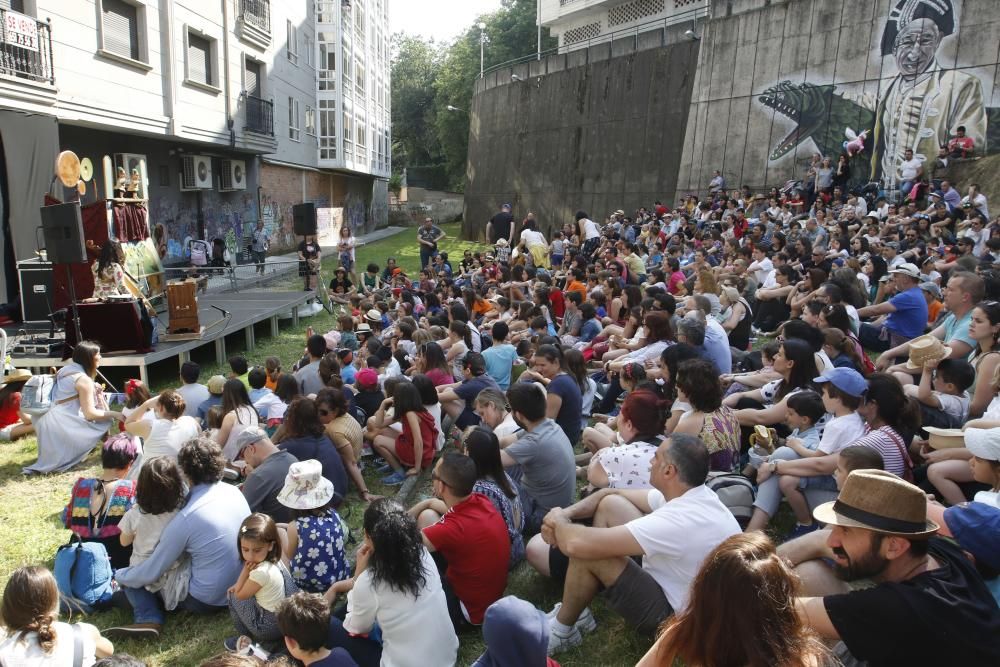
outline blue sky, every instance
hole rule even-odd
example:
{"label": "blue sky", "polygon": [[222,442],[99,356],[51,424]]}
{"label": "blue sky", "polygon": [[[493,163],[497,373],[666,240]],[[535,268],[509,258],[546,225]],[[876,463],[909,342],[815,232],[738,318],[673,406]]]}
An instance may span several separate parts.
{"label": "blue sky", "polygon": [[391,32],[395,33],[401,30],[411,35],[418,35],[440,41],[453,39],[476,20],[479,15],[491,12],[499,8],[501,4],[500,0],[390,0],[389,8]]}

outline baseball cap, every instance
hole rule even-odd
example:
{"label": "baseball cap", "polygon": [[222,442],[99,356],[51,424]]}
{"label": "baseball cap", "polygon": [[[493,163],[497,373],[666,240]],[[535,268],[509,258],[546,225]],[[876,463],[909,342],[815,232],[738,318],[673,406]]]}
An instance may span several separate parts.
{"label": "baseball cap", "polygon": [[899,243],[895,241],[889,241],[884,244],[884,248],[885,247],[891,248],[898,251],[900,247]]}
{"label": "baseball cap", "polygon": [[874,211],[870,211],[872,212],[867,213],[865,217],[866,218],[871,218],[877,221],[881,219],[878,213]]}
{"label": "baseball cap", "polygon": [[210,377],[206,384],[208,391],[212,394],[217,395],[221,395],[226,381],[225,377],[221,375],[215,375]]}
{"label": "baseball cap", "polygon": [[355,382],[358,387],[369,388],[376,386],[378,383],[378,374],[374,369],[366,368],[357,372],[355,376]]}
{"label": "baseball cap", "polygon": [[928,197],[943,198],[943,194],[939,191],[935,191],[928,193]]}
{"label": "baseball cap", "polygon": [[817,384],[829,382],[838,389],[849,395],[860,398],[866,392],[868,387],[867,382],[863,376],[854,369],[843,367],[836,367],[825,372],[821,375],[813,380]]}
{"label": "baseball cap", "polygon": [[920,272],[918,267],[912,263],[907,262],[897,266],[896,268],[889,271],[890,274],[905,274],[917,280],[920,276]]}
{"label": "baseball cap", "polygon": [[966,447],[972,454],[981,459],[992,461],[1000,461],[1000,428],[980,429],[982,428],[967,428],[964,432]]}
{"label": "baseball cap", "polygon": [[247,447],[267,438],[266,432],[258,427],[252,426],[247,428],[237,435],[235,442],[237,457]]}
{"label": "baseball cap", "polygon": [[969,502],[950,507],[944,511],[944,522],[962,549],[973,555],[976,560],[995,570],[1000,570],[1000,508],[981,502]]}
{"label": "baseball cap", "polygon": [[919,285],[920,289],[926,292],[930,293],[936,298],[941,298],[941,292],[940,288],[936,283],[930,282],[924,282]]}

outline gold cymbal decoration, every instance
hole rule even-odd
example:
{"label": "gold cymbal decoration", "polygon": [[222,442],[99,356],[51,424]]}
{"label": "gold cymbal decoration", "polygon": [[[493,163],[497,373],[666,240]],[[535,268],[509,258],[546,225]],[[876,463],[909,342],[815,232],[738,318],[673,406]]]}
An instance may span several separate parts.
{"label": "gold cymbal decoration", "polygon": [[77,183],[77,190],[80,195],[86,195],[87,186],[86,182],[83,180],[79,180]]}
{"label": "gold cymbal decoration", "polygon": [[62,151],[57,158],[56,167],[56,173],[63,186],[71,188],[75,188],[80,178],[81,172],[80,161],[77,155],[71,151]]}
{"label": "gold cymbal decoration", "polygon": [[90,182],[93,176],[94,168],[92,161],[87,157],[83,157],[80,162],[80,179],[86,182]]}

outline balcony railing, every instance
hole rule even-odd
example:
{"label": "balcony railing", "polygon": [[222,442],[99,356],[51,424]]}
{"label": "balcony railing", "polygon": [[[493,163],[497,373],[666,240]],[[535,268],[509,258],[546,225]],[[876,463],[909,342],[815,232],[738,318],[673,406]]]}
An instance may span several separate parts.
{"label": "balcony railing", "polygon": [[244,129],[248,131],[274,137],[273,102],[256,97],[248,95],[246,97],[246,120]]}
{"label": "balcony railing", "polygon": [[241,0],[241,17],[244,23],[261,31],[269,34],[271,29],[270,20],[270,4],[269,0]]}
{"label": "balcony railing", "polygon": [[54,72],[52,58],[51,29],[49,24],[10,10],[0,9],[0,75],[22,78],[54,85]]}

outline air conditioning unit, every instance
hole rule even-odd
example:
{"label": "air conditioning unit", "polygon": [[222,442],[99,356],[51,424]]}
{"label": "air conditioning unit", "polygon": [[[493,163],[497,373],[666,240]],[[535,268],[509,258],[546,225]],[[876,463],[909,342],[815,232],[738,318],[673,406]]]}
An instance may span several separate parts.
{"label": "air conditioning unit", "polygon": [[240,191],[246,189],[246,165],[244,160],[231,160],[221,159],[220,191]]}
{"label": "air conditioning unit", "polygon": [[198,155],[183,155],[180,183],[180,190],[184,191],[206,189],[213,189],[212,162],[210,157]]}
{"label": "air conditioning unit", "polygon": [[140,164],[146,161],[146,156],[141,154],[135,154],[121,153],[119,154],[114,154],[114,162],[116,169],[120,167],[125,170],[127,177],[131,177],[132,171],[140,169]]}

